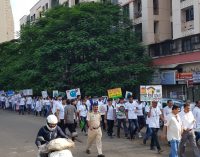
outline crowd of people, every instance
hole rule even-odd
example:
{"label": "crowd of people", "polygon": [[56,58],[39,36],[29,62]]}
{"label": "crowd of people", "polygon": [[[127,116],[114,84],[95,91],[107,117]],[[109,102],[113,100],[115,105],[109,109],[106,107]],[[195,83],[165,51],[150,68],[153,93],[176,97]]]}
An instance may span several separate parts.
{"label": "crowd of people", "polygon": [[[200,101],[196,101],[196,106],[191,111],[189,102],[186,102],[182,108],[174,104],[172,100],[167,100],[167,104],[164,108],[162,104],[156,101],[149,102],[135,101],[131,95],[128,99],[120,98],[115,100],[110,98],[105,100],[103,97],[93,98],[86,96],[83,99],[80,95],[75,99],[69,100],[60,96],[53,98],[49,97],[45,98],[39,97],[24,96],[19,93],[9,97],[2,95],[0,97],[0,107],[3,109],[9,109],[16,111],[20,114],[33,114],[36,116],[42,116],[46,117],[51,114],[56,116],[58,120],[58,125],[65,134],[67,127],[70,132],[73,141],[77,135],[76,127],[80,127],[82,133],[88,136],[88,143],[86,153],[90,153],[89,149],[94,139],[96,138],[97,142],[96,141],[98,153],[101,157],[102,151],[101,140],[102,132],[97,130],[101,129],[106,132],[108,137],[112,139],[115,136],[120,139],[123,135],[128,139],[133,140],[137,137],[142,139],[144,144],[146,144],[147,140],[151,138],[150,147],[151,150],[157,150],[158,153],[162,153],[163,150],[160,145],[158,132],[163,127],[163,132],[160,133],[163,139],[166,137],[170,146],[170,157],[185,157],[185,148],[188,141],[195,157],[200,157],[198,146],[200,139]],[[142,134],[141,130],[146,127],[146,132]],[[115,135],[115,126],[117,127]]]}

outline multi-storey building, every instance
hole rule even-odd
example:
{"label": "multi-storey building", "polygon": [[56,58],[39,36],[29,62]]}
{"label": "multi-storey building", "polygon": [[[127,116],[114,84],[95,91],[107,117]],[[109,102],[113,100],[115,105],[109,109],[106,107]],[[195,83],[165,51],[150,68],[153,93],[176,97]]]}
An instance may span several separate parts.
{"label": "multi-storey building", "polygon": [[14,25],[12,12],[10,2],[9,0],[0,0],[0,16],[1,14],[0,19],[0,43],[14,39]]}

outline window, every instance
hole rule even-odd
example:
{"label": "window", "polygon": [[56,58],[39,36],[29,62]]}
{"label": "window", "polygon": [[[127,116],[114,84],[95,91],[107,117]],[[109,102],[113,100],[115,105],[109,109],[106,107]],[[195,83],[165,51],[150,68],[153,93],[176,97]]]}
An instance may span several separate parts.
{"label": "window", "polygon": [[141,41],[142,43],[142,24],[137,24],[139,25],[135,25],[135,32],[140,42]]}
{"label": "window", "polygon": [[79,0],[75,0],[75,4],[79,4],[80,3]]}
{"label": "window", "polygon": [[182,51],[185,51],[183,52],[187,51],[191,51],[192,49],[192,43],[191,38],[186,38],[182,40]]}
{"label": "window", "polygon": [[153,9],[154,15],[158,15],[159,13],[159,5],[158,1],[160,0],[153,0]]}
{"label": "window", "polygon": [[129,17],[129,4],[125,5],[123,7],[123,15],[127,17]]}
{"label": "window", "polygon": [[186,12],[186,22],[189,21],[193,21],[194,19],[194,12],[193,7],[188,8],[185,12]]}
{"label": "window", "polygon": [[43,6],[42,9],[43,13],[45,10],[45,6]]}
{"label": "window", "polygon": [[158,32],[158,21],[154,21],[154,34],[157,34]]}

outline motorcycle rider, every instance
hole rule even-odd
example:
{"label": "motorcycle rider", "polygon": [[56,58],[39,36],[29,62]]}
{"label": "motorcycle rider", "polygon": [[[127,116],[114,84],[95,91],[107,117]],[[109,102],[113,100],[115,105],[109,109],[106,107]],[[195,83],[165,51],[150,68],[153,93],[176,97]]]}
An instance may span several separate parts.
{"label": "motorcycle rider", "polygon": [[[57,126],[58,120],[56,116],[54,115],[50,115],[47,117],[47,121],[46,125],[41,127],[37,135],[35,143],[37,145],[38,149],[41,145],[46,144],[52,140],[56,139],[57,138],[65,138],[69,139],[68,138],[59,126]],[[46,153],[41,153],[40,151],[40,157],[48,157],[48,154]],[[44,139],[44,141],[41,141],[40,138],[43,137]]]}

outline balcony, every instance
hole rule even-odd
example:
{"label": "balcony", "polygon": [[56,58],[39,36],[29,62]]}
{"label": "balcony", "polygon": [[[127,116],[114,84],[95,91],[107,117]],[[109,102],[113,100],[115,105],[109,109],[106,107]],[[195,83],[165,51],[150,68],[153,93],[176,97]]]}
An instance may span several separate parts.
{"label": "balcony", "polygon": [[190,21],[182,23],[182,32],[190,30],[193,30],[194,28],[194,21]]}

